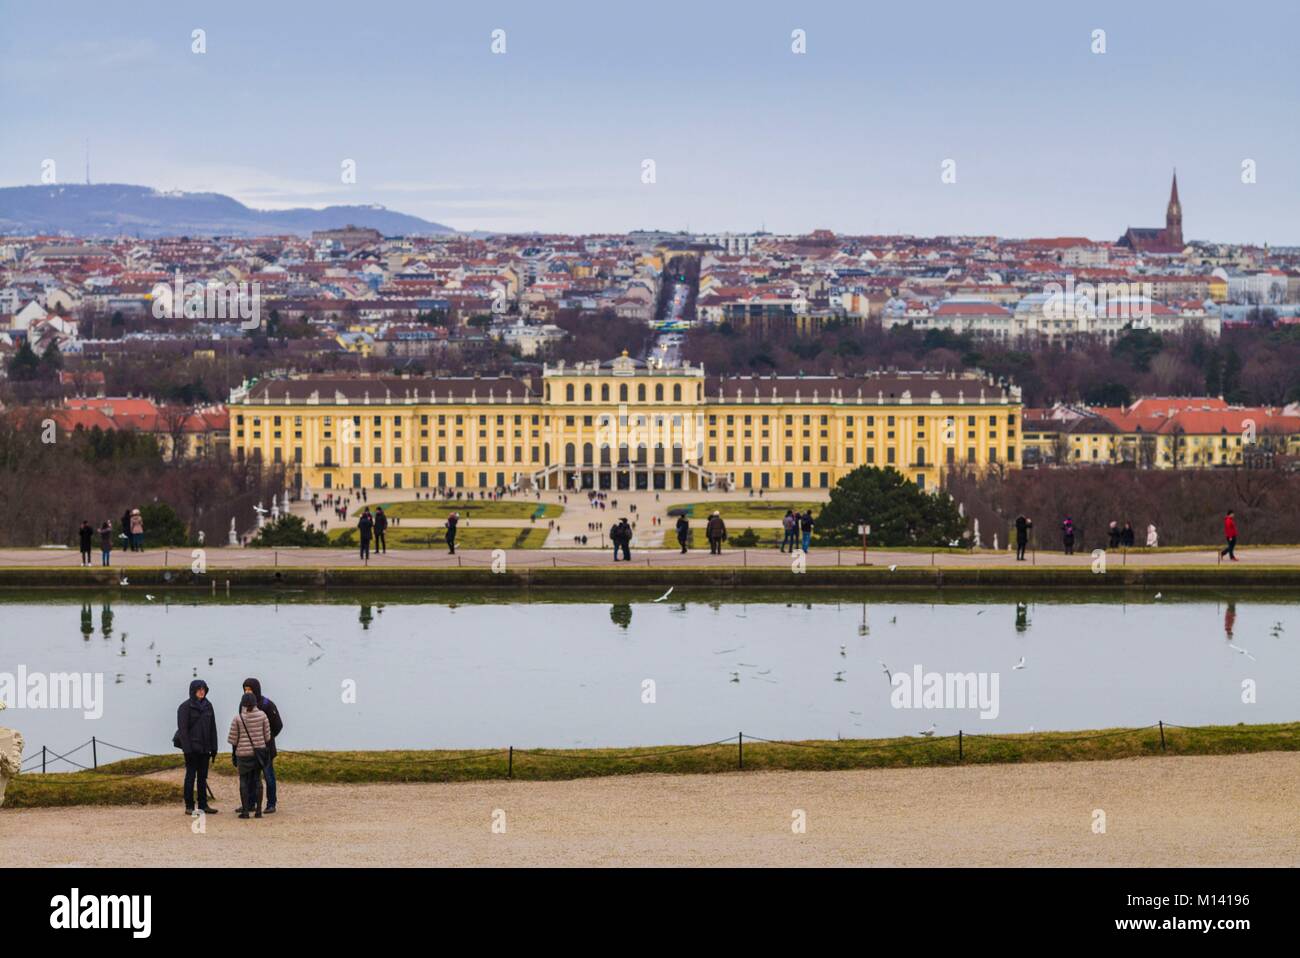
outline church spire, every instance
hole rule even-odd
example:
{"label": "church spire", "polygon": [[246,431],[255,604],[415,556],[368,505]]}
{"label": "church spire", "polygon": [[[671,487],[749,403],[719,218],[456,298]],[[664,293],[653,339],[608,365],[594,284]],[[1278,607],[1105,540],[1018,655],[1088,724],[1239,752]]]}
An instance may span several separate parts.
{"label": "church spire", "polygon": [[1170,198],[1167,209],[1165,236],[1165,241],[1168,246],[1181,248],[1184,244],[1183,240],[1181,204],[1178,195],[1177,180],[1175,167],[1172,181]]}

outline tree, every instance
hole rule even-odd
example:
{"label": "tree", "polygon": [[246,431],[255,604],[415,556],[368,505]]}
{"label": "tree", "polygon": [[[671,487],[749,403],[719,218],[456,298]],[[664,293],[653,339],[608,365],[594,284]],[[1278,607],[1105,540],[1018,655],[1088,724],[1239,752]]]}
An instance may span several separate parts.
{"label": "tree", "polygon": [[31,381],[38,377],[40,370],[40,360],[32,349],[29,341],[25,340],[8,363],[8,373],[10,378],[15,381]]}
{"label": "tree", "polygon": [[253,547],[279,547],[283,546],[326,547],[330,545],[329,535],[306,523],[302,517],[289,514],[281,517],[277,522],[264,526],[250,544]]}
{"label": "tree", "polygon": [[169,546],[182,546],[188,544],[189,539],[187,527],[171,506],[164,502],[156,501],[140,507],[144,530],[145,544],[152,547]]}
{"label": "tree", "polygon": [[1121,383],[1109,381],[1108,382],[1090,387],[1084,394],[1084,400],[1088,405],[1103,406],[1115,406],[1126,407],[1133,401],[1129,388]]}
{"label": "tree", "polygon": [[858,545],[862,541],[857,527],[863,522],[871,526],[870,542],[885,546],[928,545],[947,545],[963,536],[964,524],[950,496],[925,493],[892,467],[861,466],[843,477],[831,491],[829,501],[816,520],[817,543],[832,545]]}

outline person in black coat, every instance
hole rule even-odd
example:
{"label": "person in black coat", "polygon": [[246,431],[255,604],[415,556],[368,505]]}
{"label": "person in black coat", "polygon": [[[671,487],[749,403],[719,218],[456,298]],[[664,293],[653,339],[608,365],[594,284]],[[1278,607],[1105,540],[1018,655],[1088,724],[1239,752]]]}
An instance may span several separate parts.
{"label": "person in black coat", "polygon": [[1017,561],[1024,561],[1026,548],[1028,544],[1029,532],[1033,526],[1032,520],[1022,514],[1018,516],[1015,522],[1016,546],[1016,557]]}
{"label": "person in black coat", "polygon": [[92,543],[94,535],[94,530],[87,520],[84,519],[79,529],[79,542],[81,557],[81,563],[84,567],[92,565],[91,556]]}
{"label": "person in black coat", "polygon": [[177,730],[172,743],[184,753],[186,767],[183,789],[186,813],[193,815],[195,808],[195,792],[197,784],[197,807],[205,813],[214,814],[218,811],[207,804],[207,776],[210,763],[215,760],[218,749],[217,733],[214,710],[207,698],[208,686],[202,679],[196,679],[190,683],[188,699],[179,706],[177,714]]}
{"label": "person in black coat", "polygon": [[357,527],[359,532],[360,542],[360,559],[368,560],[370,553],[370,545],[374,523],[373,519],[367,506],[359,519]]}
{"label": "person in black coat", "polygon": [[253,694],[258,702],[258,706],[267,716],[270,725],[271,737],[267,750],[267,760],[262,770],[266,785],[265,789],[266,799],[265,814],[271,814],[276,811],[277,799],[276,780],[273,765],[277,753],[276,740],[283,728],[283,721],[277,706],[272,700],[263,696],[259,679],[253,678],[245,678],[243,685],[244,692]]}
{"label": "person in black coat", "polygon": [[374,530],[375,548],[377,553],[386,553],[386,545],[385,534],[388,524],[388,519],[382,507],[378,507],[374,517]]}
{"label": "person in black coat", "polygon": [[689,539],[690,531],[689,522],[685,515],[678,517],[676,524],[676,535],[681,549],[681,553],[684,554],[688,551],[687,544]]}

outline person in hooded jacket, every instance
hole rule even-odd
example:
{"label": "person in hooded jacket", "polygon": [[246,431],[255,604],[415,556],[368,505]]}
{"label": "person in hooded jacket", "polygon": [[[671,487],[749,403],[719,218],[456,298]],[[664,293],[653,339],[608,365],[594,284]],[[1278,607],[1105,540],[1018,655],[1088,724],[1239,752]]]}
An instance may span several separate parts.
{"label": "person in hooded jacket", "polygon": [[185,772],[183,790],[186,814],[193,815],[196,805],[195,789],[197,785],[197,808],[206,814],[214,814],[218,811],[208,805],[207,775],[210,764],[215,760],[218,751],[217,730],[213,705],[207,700],[208,686],[202,679],[196,679],[190,683],[188,699],[179,706],[177,714],[177,729],[172,743],[183,751],[185,762]]}
{"label": "person in hooded jacket", "polygon": [[268,718],[271,736],[267,749],[267,759],[262,769],[265,786],[266,804],[264,810],[265,814],[272,814],[276,812],[277,800],[277,789],[273,763],[277,754],[276,739],[283,728],[283,722],[278,708],[274,702],[263,695],[259,679],[249,677],[244,680],[243,687],[245,693],[251,693],[257,701],[260,709]]}
{"label": "person in hooded jacket", "polygon": [[271,740],[269,720],[258,706],[257,699],[252,693],[246,692],[241,699],[238,714],[232,720],[227,740],[233,747],[233,754],[240,781],[241,809],[237,817],[248,820],[251,810],[254,818],[262,818],[262,785],[259,770],[264,766],[263,758]]}

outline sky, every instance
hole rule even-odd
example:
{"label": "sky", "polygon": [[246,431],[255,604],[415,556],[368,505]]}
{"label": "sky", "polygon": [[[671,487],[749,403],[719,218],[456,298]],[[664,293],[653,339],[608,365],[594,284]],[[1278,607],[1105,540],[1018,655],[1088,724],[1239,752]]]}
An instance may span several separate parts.
{"label": "sky", "polygon": [[[85,182],[85,142],[90,141],[92,181],[225,193],[257,209],[373,202],[465,230],[594,233],[646,229],[740,231],[1077,236],[1113,241],[1129,226],[1162,226],[1172,170],[1177,167],[1186,238],[1300,246],[1299,3],[1273,0],[1237,5],[1199,2],[818,2],[814,0],[427,2],[17,2],[0,0],[0,186],[39,183],[44,160],[53,159],[59,182]],[[505,53],[492,52],[496,30],[504,31]],[[795,30],[803,31],[806,53],[793,52]],[[1104,30],[1105,53],[1093,53],[1096,30]],[[194,53],[194,30],[202,30],[206,52]],[[347,159],[355,163],[355,182],[342,181]],[[1246,162],[1253,163],[1254,183],[1242,182]]]}

